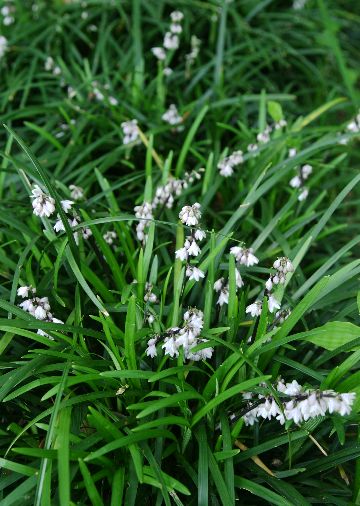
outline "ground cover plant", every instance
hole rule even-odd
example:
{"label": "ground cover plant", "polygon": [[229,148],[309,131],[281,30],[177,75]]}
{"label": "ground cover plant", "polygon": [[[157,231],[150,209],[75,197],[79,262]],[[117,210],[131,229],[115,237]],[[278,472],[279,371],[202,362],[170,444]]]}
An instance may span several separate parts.
{"label": "ground cover plant", "polygon": [[360,449],[358,428],[360,407],[359,244],[359,6],[346,0],[244,1],[70,1],[5,1],[0,6],[0,156],[0,348],[1,354],[0,505],[192,505],[273,504],[282,506],[320,504],[360,504]]}

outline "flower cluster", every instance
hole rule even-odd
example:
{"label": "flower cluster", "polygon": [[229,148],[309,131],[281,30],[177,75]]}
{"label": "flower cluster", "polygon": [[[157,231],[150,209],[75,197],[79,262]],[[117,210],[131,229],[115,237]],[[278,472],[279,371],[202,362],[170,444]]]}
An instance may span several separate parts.
{"label": "flower cluster", "polygon": [[15,11],[15,6],[8,4],[3,6],[2,5],[0,12],[3,19],[2,20],[3,25],[8,26],[14,23],[15,19],[14,15]]}
{"label": "flower cluster", "polygon": [[183,179],[179,179],[172,177],[169,178],[166,184],[158,187],[155,192],[155,196],[152,202],[152,210],[159,206],[165,206],[170,209],[174,203],[174,196],[180,196],[181,194],[188,186],[190,184],[197,180],[201,180],[201,174],[204,169],[199,169],[198,171],[186,172]]}
{"label": "flower cluster", "polygon": [[156,295],[153,291],[153,284],[146,281],[145,285],[145,289],[144,300],[146,302],[145,315],[144,313],[145,319],[150,325],[154,322],[155,318],[154,315],[154,311],[150,310],[150,304],[154,304],[158,302],[158,299]]}
{"label": "flower cluster", "polygon": [[[54,317],[51,312],[51,308],[47,297],[43,297],[41,298],[33,296],[32,298],[27,298],[30,294],[35,295],[36,289],[30,285],[31,286],[24,286],[20,287],[17,291],[17,295],[25,300],[19,304],[19,307],[33,316],[38,320],[60,324],[64,324],[64,322]],[[37,333],[52,340],[54,339],[42,330],[38,329]]]}
{"label": "flower cluster", "polygon": [[[75,213],[72,217],[68,219],[69,227],[73,228],[77,227],[81,222],[80,217]],[[61,217],[57,214],[57,220],[53,228],[54,228],[55,232],[65,231],[65,227]],[[86,240],[92,235],[91,229],[87,227],[83,227],[81,230],[82,237]],[[76,244],[79,245],[79,232],[75,231],[73,234],[74,239]],[[64,211],[67,212],[67,209],[64,208]],[[70,200],[66,202],[71,202]]]}
{"label": "flower cluster", "polygon": [[182,12],[178,11],[173,11],[170,15],[171,22],[168,30],[165,34],[162,47],[155,47],[151,48],[153,55],[160,61],[164,61],[166,58],[166,52],[169,51],[177,50],[179,46],[180,41],[179,36],[182,32],[182,27],[181,22],[184,16]]}
{"label": "flower cluster", "polygon": [[148,202],[145,202],[139,206],[135,206],[134,210],[135,214],[135,217],[139,219],[136,228],[136,232],[138,240],[144,242],[147,238],[147,231],[149,224],[149,220],[153,220],[152,204]]}
{"label": "flower cluster", "polygon": [[108,101],[112,106],[114,106],[118,105],[118,100],[113,96],[109,95],[110,86],[109,84],[105,84],[105,85],[101,87],[99,83],[97,81],[93,81],[92,84],[92,90],[90,96],[95,98],[97,101],[102,102]]}
{"label": "flower cluster", "polygon": [[306,180],[312,172],[312,166],[308,164],[304,164],[298,171],[298,174],[291,179],[289,183],[291,187],[296,188],[299,190],[298,200],[301,201],[306,199],[308,195],[309,191],[305,184]]}
{"label": "flower cluster", "polygon": [[153,293],[153,286],[151,283],[147,282],[146,281],[145,288],[146,292],[144,296],[144,301],[146,302],[155,303],[157,302],[157,298],[156,294]]}
{"label": "flower cluster", "polygon": [[185,312],[183,325],[181,328],[177,327],[170,328],[163,336],[158,335],[150,339],[147,344],[146,355],[152,357],[158,356],[156,346],[158,342],[164,338],[164,342],[161,347],[164,351],[165,355],[169,355],[171,358],[178,357],[182,347],[185,359],[196,361],[211,359],[214,350],[210,346],[197,351],[193,351],[195,347],[203,343],[207,343],[208,340],[199,338],[203,327],[203,315],[202,311],[195,308],[192,308]]}
{"label": "flower cluster", "polygon": [[70,186],[69,184],[70,195],[72,200],[77,201],[84,199],[85,195],[84,189],[82,187],[71,184]]}
{"label": "flower cluster", "polygon": [[[286,279],[286,274],[294,270],[293,266],[290,260],[286,257],[281,257],[274,262],[273,266],[276,270],[275,274],[271,274],[269,278],[265,284],[265,294],[268,298],[268,304],[269,312],[273,313],[280,308],[280,304],[273,294],[271,292],[274,286],[280,284],[284,284]],[[246,308],[246,313],[249,313],[252,317],[256,317],[260,315],[262,311],[262,301],[258,300]]]}
{"label": "flower cluster", "polygon": [[186,63],[186,75],[189,75],[191,67],[192,67],[198,57],[200,50],[201,40],[193,34],[191,37],[191,51],[187,54],[185,55]]}
{"label": "flower cluster", "polygon": [[50,217],[55,211],[55,200],[50,196],[43,192],[38,185],[34,185],[34,187],[32,190],[32,195],[29,197],[33,199],[32,200],[33,213],[37,216],[42,217]]}
{"label": "flower cluster", "polygon": [[250,267],[254,265],[258,264],[259,260],[254,254],[252,248],[248,248],[235,246],[230,249],[230,254],[232,254],[235,258],[237,263],[241,265],[245,265],[246,267]]}
{"label": "flower cluster", "polygon": [[281,324],[290,316],[291,312],[292,311],[288,308],[286,309],[280,310],[275,313],[275,319],[273,323],[274,324],[276,325],[277,323]]}
{"label": "flower cluster", "polygon": [[[49,218],[55,211],[55,200],[50,196],[43,192],[38,185],[34,185],[31,196],[32,200],[33,213],[40,217],[45,217]],[[65,227],[60,215],[57,215],[57,219],[53,228],[55,232],[65,231]],[[70,200],[61,200],[61,206],[65,213],[69,213],[72,209],[74,202]],[[76,227],[81,221],[79,217],[75,212],[72,217],[67,220],[71,228]],[[82,235],[84,239],[88,239],[92,234],[89,228],[86,227],[82,229]],[[73,235],[76,243],[78,244],[79,237],[78,235],[78,231],[75,231]]]}
{"label": "flower cluster", "polygon": [[201,216],[200,203],[196,203],[191,206],[184,206],[180,212],[179,217],[183,224],[184,224],[191,228],[191,234],[185,238],[184,246],[176,251],[175,255],[177,259],[187,262],[186,271],[186,276],[191,280],[198,281],[206,275],[199,268],[195,267],[188,262],[189,256],[197,257],[201,251],[197,241],[201,241],[206,238],[206,233],[198,227]]}
{"label": "flower cluster", "polygon": [[59,127],[60,129],[60,131],[56,132],[55,137],[57,138],[61,138],[65,136],[66,132],[68,132],[70,129],[70,125],[74,126],[76,125],[76,121],[75,119],[71,119],[70,122],[70,124],[66,123],[60,123]]}
{"label": "flower cluster", "polygon": [[[225,278],[221,276],[214,284],[214,289],[219,295],[217,302],[221,307],[225,304],[228,304],[229,300],[229,282],[225,280]],[[244,286],[244,283],[241,276],[239,269],[235,266],[235,276],[236,290]]]}
{"label": "flower cluster", "polygon": [[[350,414],[352,405],[355,399],[355,393],[338,393],[332,390],[325,390],[325,391],[310,389],[306,389],[295,380],[290,383],[286,383],[281,380],[278,383],[276,388],[281,398],[281,406],[280,407],[272,395],[264,396],[259,394],[257,398],[261,400],[260,404],[247,412],[243,417],[246,425],[252,425],[261,418],[266,419],[276,418],[282,426],[287,420],[291,420],[297,424],[306,421],[317,416],[325,416],[327,411],[329,414],[337,413],[343,416]],[[248,393],[243,396],[248,402],[253,396]],[[286,400],[282,399],[286,395]]]}
{"label": "flower cluster", "polygon": [[219,170],[220,175],[224,177],[228,177],[232,175],[236,166],[243,163],[244,160],[243,155],[243,151],[239,150],[234,152],[229,156],[225,157],[219,161],[217,167]]}
{"label": "flower cluster", "polygon": [[106,243],[110,245],[113,245],[114,241],[116,240],[117,236],[116,232],[112,230],[110,230],[103,234],[103,237]]}
{"label": "flower cluster", "polygon": [[263,131],[259,132],[256,137],[257,142],[248,144],[247,149],[248,153],[254,155],[252,156],[257,156],[259,153],[259,144],[265,144],[269,143],[271,138],[270,135],[274,130],[279,130],[287,126],[287,122],[284,118],[279,120],[271,125],[266,125]]}
{"label": "flower cluster", "polygon": [[48,56],[45,61],[44,67],[46,71],[51,72],[54,76],[58,76],[61,75],[62,72],[60,66],[56,65],[54,59],[50,56]]}
{"label": "flower cluster", "polygon": [[136,142],[138,141],[139,135],[138,123],[136,119],[135,119],[124,122],[122,122],[121,125],[124,134],[123,143],[125,145]]}
{"label": "flower cluster", "polygon": [[204,169],[200,169],[196,171],[186,172],[183,179],[178,179],[170,176],[168,180],[164,185],[160,185],[156,190],[152,202],[145,202],[141,205],[134,208],[135,216],[141,220],[137,225],[136,230],[138,240],[143,242],[147,239],[146,230],[149,225],[148,221],[154,218],[153,214],[158,207],[164,206],[170,209],[173,205],[176,196],[180,196],[184,189],[188,188],[189,184],[201,179],[201,174]]}
{"label": "flower cluster", "polygon": [[284,284],[286,279],[286,274],[294,271],[293,265],[289,258],[285,257],[281,257],[274,261],[273,267],[277,271],[273,274],[271,274],[265,285],[266,289],[268,293],[272,290],[274,285]]}
{"label": "flower cluster", "polygon": [[167,122],[169,124],[174,126],[179,124],[182,123],[183,119],[181,115],[179,113],[177,108],[175,104],[171,104],[168,109],[162,116],[163,121]]}
{"label": "flower cluster", "polygon": [[272,131],[272,127],[270,125],[266,125],[263,131],[258,133],[257,136],[257,141],[262,144],[265,144],[269,142],[270,140],[270,135]]}

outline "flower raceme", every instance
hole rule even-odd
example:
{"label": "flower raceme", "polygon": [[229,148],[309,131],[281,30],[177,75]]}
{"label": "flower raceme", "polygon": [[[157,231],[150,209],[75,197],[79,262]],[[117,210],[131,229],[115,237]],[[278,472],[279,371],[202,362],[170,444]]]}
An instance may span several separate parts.
{"label": "flower raceme", "polygon": [[139,138],[139,132],[138,123],[136,119],[131,120],[120,123],[123,131],[124,136],[123,140],[123,144],[126,145],[137,142]]}
{"label": "flower raceme", "polygon": [[186,172],[182,180],[173,177],[169,177],[168,181],[163,185],[156,187],[154,199],[150,202],[143,202],[143,204],[134,208],[135,216],[139,221],[136,227],[136,233],[139,241],[144,242],[147,237],[147,230],[149,226],[149,222],[154,219],[154,212],[161,206],[171,209],[175,203],[175,198],[181,196],[182,192],[191,184],[195,181],[199,180],[204,169],[200,169],[196,171]]}
{"label": "flower raceme", "polygon": [[[33,296],[32,298],[27,298],[31,294],[35,295],[37,289],[30,285],[28,286],[22,286],[18,288],[17,293],[18,296],[24,299],[19,305],[23,310],[27,312],[33,316],[38,320],[60,324],[64,324],[64,322],[54,317],[51,312],[51,308],[47,297],[43,297],[41,298]],[[54,339],[41,329],[38,329],[37,333],[52,340]]]}
{"label": "flower raceme", "polygon": [[203,315],[202,311],[196,308],[190,308],[184,315],[183,327],[174,327],[167,330],[164,335],[157,335],[149,340],[147,344],[146,355],[154,358],[157,354],[156,346],[160,341],[164,341],[161,347],[164,351],[164,354],[170,356],[171,358],[178,357],[181,349],[183,350],[185,359],[196,361],[211,359],[213,352],[213,348],[207,347],[194,352],[194,348],[200,344],[208,342],[206,339],[201,339],[200,336],[203,325]]}
{"label": "flower raceme", "polygon": [[[258,395],[258,399],[262,402],[255,407],[247,412],[243,417],[246,425],[252,425],[261,418],[269,420],[274,417],[283,425],[287,420],[291,420],[297,424],[308,420],[317,416],[325,416],[327,412],[330,414],[337,413],[343,416],[350,414],[352,405],[355,399],[356,393],[338,393],[333,390],[322,390],[306,389],[295,380],[290,383],[286,383],[281,379],[276,386],[281,402],[280,406],[272,395],[266,396]],[[244,399],[249,401],[249,407],[251,407],[252,394],[244,394]]]}
{"label": "flower raceme", "polygon": [[204,272],[200,269],[188,263],[188,260],[190,256],[196,257],[200,254],[201,250],[198,244],[198,241],[202,241],[206,237],[206,233],[199,227],[199,223],[201,216],[201,207],[199,203],[196,203],[191,206],[184,206],[179,214],[179,218],[184,225],[190,227],[191,231],[190,235],[185,238],[184,246],[176,251],[175,254],[176,259],[187,262],[185,273],[190,280],[198,281],[205,276]]}

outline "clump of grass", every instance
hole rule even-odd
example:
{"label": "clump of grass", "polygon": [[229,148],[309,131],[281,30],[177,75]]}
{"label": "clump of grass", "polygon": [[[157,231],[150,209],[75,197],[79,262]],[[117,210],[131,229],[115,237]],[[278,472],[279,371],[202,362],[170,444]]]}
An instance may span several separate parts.
{"label": "clump of grass", "polygon": [[148,3],[137,0],[128,3],[74,2],[9,2],[3,14],[14,19],[1,24],[0,99],[3,128],[1,132],[0,213],[0,325],[2,426],[1,431],[1,502],[7,505],[26,504],[112,504],[262,504],[291,505],[358,503],[359,493],[359,324],[358,195],[357,147],[360,124],[357,107],[355,14],[345,2],[332,5],[310,0],[299,10],[277,2],[216,2]]}

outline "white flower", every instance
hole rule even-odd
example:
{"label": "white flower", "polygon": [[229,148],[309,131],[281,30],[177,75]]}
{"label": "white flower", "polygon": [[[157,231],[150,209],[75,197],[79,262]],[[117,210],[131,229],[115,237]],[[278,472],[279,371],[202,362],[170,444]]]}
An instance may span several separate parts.
{"label": "white flower", "polygon": [[50,56],[48,56],[45,61],[44,67],[46,71],[51,71],[53,69],[54,65],[54,61],[52,57]]}
{"label": "white flower", "polygon": [[260,132],[257,136],[257,141],[261,143],[268,143],[270,141],[270,137],[269,132],[265,131],[264,132]]}
{"label": "white flower", "polygon": [[168,109],[162,116],[163,121],[167,122],[171,125],[176,125],[182,122],[182,117],[179,113],[175,104],[171,104]]}
{"label": "white flower", "polygon": [[270,313],[273,313],[275,310],[280,309],[281,305],[280,304],[273,295],[269,295],[268,302],[268,306]]}
{"label": "white flower", "polygon": [[185,247],[187,251],[188,255],[194,256],[195,257],[199,255],[201,251],[200,248],[196,242],[192,237],[190,237],[186,239],[185,243]]}
{"label": "white flower", "polygon": [[240,273],[238,269],[236,267],[235,269],[235,276],[236,284],[237,288],[242,288],[240,287],[244,286],[244,282],[243,281]]}
{"label": "white flower", "polygon": [[109,103],[113,106],[117,106],[119,102],[118,101],[115,97],[111,96],[109,96]]}
{"label": "white flower", "polygon": [[276,122],[274,126],[275,130],[278,130],[286,126],[287,126],[287,122],[286,120],[282,118],[283,119],[281,119],[277,122]]}
{"label": "white flower", "polygon": [[61,68],[57,65],[53,68],[53,75],[58,76],[60,75],[62,71],[61,72]]}
{"label": "white flower", "polygon": [[271,291],[271,290],[273,286],[272,277],[271,277],[266,281],[265,286],[265,287],[267,291]]}
{"label": "white flower", "polygon": [[153,219],[152,208],[152,203],[145,202],[139,206],[135,206],[134,210],[136,218],[141,218],[136,227],[137,237],[139,241],[144,241],[147,236],[145,232],[149,225],[148,221]]}
{"label": "white flower", "polygon": [[292,6],[294,10],[301,10],[305,7],[307,0],[294,0],[293,5],[294,6]]}
{"label": "white flower", "polygon": [[299,188],[302,184],[300,177],[297,175],[290,180],[290,186],[294,188]]}
{"label": "white flower", "polygon": [[181,22],[184,16],[184,14],[180,11],[177,10],[170,13],[170,17],[173,22]]}
{"label": "white flower", "polygon": [[[279,273],[286,274],[289,272],[293,272],[294,268],[292,263],[289,258],[285,257],[281,257],[274,261],[273,267],[279,271]],[[279,283],[274,283],[277,284]]]}
{"label": "white flower", "polygon": [[55,323],[60,324],[64,324],[64,322],[62,320],[52,317],[52,322]]}
{"label": "white flower", "polygon": [[229,300],[229,293],[228,286],[225,286],[225,287],[221,289],[217,303],[218,305],[219,303],[220,307],[224,305],[224,304],[228,304]]}
{"label": "white flower", "polygon": [[103,236],[104,239],[107,244],[112,245],[114,241],[117,237],[117,235],[115,231],[111,230],[109,231],[107,231]]}
{"label": "white flower", "polygon": [[175,252],[176,259],[183,261],[187,260],[188,256],[188,251],[186,247],[183,247]]}
{"label": "white flower", "polygon": [[305,164],[301,169],[302,178],[306,180],[312,172],[312,166],[308,164]]}
{"label": "white flower", "polygon": [[253,249],[251,248],[247,249],[242,247],[232,247],[230,250],[230,254],[232,254],[240,264],[246,265],[248,267],[252,266],[258,263],[259,261],[257,257],[253,254]]}
{"label": "white flower", "polygon": [[146,355],[151,357],[152,358],[153,358],[158,355],[157,354],[156,346],[157,340],[156,338],[153,338],[148,341],[148,346],[146,350],[145,351]]}
{"label": "white flower", "polygon": [[174,34],[169,31],[165,33],[163,44],[164,48],[168,49],[169,50],[174,50],[178,49],[179,45],[179,39],[178,35]]}
{"label": "white flower", "polygon": [[[338,413],[342,416],[351,414],[352,405],[354,402],[356,395],[355,393],[343,393],[338,396],[338,397],[340,404],[341,405],[337,405],[336,409],[333,410]],[[329,411],[330,413],[330,409],[329,407]]]}
{"label": "white flower", "polygon": [[294,380],[290,383],[286,383],[286,385],[283,381],[279,381],[277,388],[278,391],[290,396],[294,396],[298,395],[302,392],[302,388],[300,384],[295,380]]}
{"label": "white flower", "polygon": [[305,200],[308,196],[309,192],[308,188],[304,187],[303,186],[303,190],[298,196],[298,200],[301,201]]}
{"label": "white flower", "polygon": [[194,236],[196,240],[200,241],[206,238],[206,232],[200,229],[196,229]]}
{"label": "white flower", "polygon": [[183,223],[188,226],[197,226],[201,217],[200,204],[196,203],[191,206],[184,206],[180,212],[179,214],[179,218],[182,222]]}
{"label": "white flower", "polygon": [[34,185],[32,192],[31,198],[33,199],[32,204],[34,214],[40,217],[45,217],[43,216],[50,217],[55,210],[55,200],[43,192],[38,185]]}
{"label": "white flower", "polygon": [[232,165],[226,161],[220,161],[217,167],[219,170],[221,176],[225,177],[229,177],[233,174],[234,170],[233,169],[233,165]]}
{"label": "white flower", "polygon": [[197,202],[192,206],[187,206],[183,207],[179,214],[180,219],[185,225],[190,226],[194,226],[198,224],[200,218],[201,218],[200,206]]}
{"label": "white flower", "polygon": [[274,399],[270,398],[272,399],[267,398],[265,402],[259,405],[257,411],[257,416],[270,420],[272,417],[276,417],[280,412],[280,411]]}
{"label": "white flower", "polygon": [[8,47],[8,43],[7,39],[4,36],[0,35],[0,59],[4,56]]}
{"label": "white flower", "polygon": [[262,305],[261,301],[256,301],[256,302],[246,307],[246,312],[247,314],[250,313],[252,317],[255,317],[260,315],[262,310]]}
{"label": "white flower", "polygon": [[135,119],[124,122],[122,122],[121,125],[124,134],[123,143],[125,145],[132,143],[138,140],[139,134],[138,123],[136,119]]}
{"label": "white flower", "polygon": [[151,50],[153,54],[157,59],[161,61],[165,60],[166,56],[166,53],[163,47],[152,47]]}
{"label": "white flower", "polygon": [[248,152],[254,153],[258,151],[258,145],[256,144],[249,144],[247,147]]}
{"label": "white flower", "polygon": [[147,317],[147,322],[151,325],[154,321],[155,319],[153,315],[151,314],[150,313]]}
{"label": "white flower", "polygon": [[243,156],[243,152],[239,150],[233,153],[229,156],[224,158],[218,163],[217,167],[219,170],[220,174],[224,177],[228,177],[232,175],[234,167],[244,162]]}
{"label": "white flower", "polygon": [[31,284],[30,286],[25,286],[19,287],[17,291],[17,295],[20,297],[25,298],[29,296],[29,292],[36,293],[36,288],[33,288]]}
{"label": "white flower", "polygon": [[355,133],[359,132],[360,128],[356,121],[354,120],[347,125],[347,130],[353,133]]}
{"label": "white flower", "polygon": [[58,214],[57,216],[57,220],[53,228],[54,228],[55,232],[65,231],[65,227],[61,218]]}
{"label": "white flower", "polygon": [[180,24],[176,23],[172,23],[170,26],[170,32],[174,34],[181,34],[182,32],[182,26]]}
{"label": "white flower", "polygon": [[69,188],[71,192],[71,197],[75,202],[84,198],[84,190],[82,187],[78,186],[72,184],[72,185],[69,186]]}
{"label": "white flower", "polygon": [[35,310],[34,314],[35,318],[36,318],[40,320],[44,320],[46,318],[47,314],[44,308],[43,307],[39,305]]}
{"label": "white flower", "polygon": [[189,277],[189,280],[193,280],[197,282],[201,279],[199,278],[204,278],[205,276],[204,272],[198,268],[189,265],[186,270],[186,276]]}
{"label": "white flower", "polygon": [[170,356],[171,357],[178,356],[179,354],[179,352],[176,346],[175,341],[173,337],[169,338],[166,338],[165,342],[162,346],[163,349],[165,354]]}
{"label": "white flower", "polygon": [[157,302],[157,299],[156,294],[155,294],[152,292],[153,286],[151,283],[146,282],[145,286],[146,292],[146,293],[144,296],[144,301],[153,303]]}
{"label": "white flower", "polygon": [[74,203],[73,201],[69,200],[62,200],[61,203],[61,205],[65,213],[67,213],[70,209],[71,211],[72,206]]}
{"label": "white flower", "polygon": [[295,157],[297,153],[297,152],[296,148],[290,148],[288,153],[288,157],[291,158]]}
{"label": "white flower", "polygon": [[250,426],[248,425],[253,426],[255,422],[259,421],[258,420],[256,416],[257,410],[255,409],[246,413],[243,417],[243,419],[245,423],[245,425]]}
{"label": "white flower", "polygon": [[19,304],[19,308],[20,306],[23,310],[32,314],[35,310],[32,299],[27,299]]}
{"label": "white flower", "polygon": [[173,70],[169,67],[165,67],[163,70],[163,74],[167,77],[171,75],[173,72]]}
{"label": "white flower", "polygon": [[224,282],[224,278],[223,277],[221,278],[216,281],[215,280],[214,286],[214,290],[217,292],[221,290],[223,286]]}

